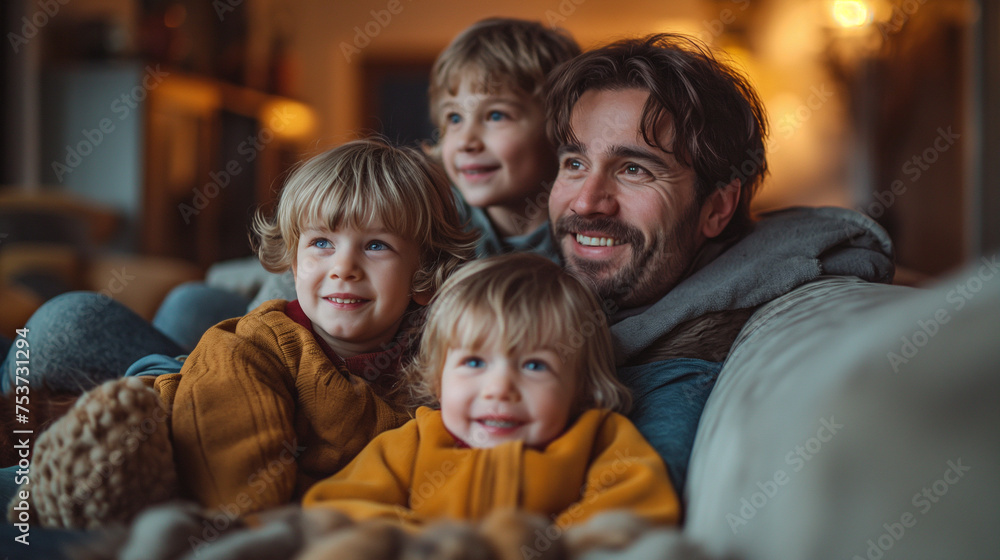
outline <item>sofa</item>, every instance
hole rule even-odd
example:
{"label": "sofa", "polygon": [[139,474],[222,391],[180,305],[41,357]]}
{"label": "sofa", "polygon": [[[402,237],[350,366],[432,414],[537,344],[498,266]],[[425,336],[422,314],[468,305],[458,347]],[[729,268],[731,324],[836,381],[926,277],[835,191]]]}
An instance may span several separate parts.
{"label": "sofa", "polygon": [[[758,309],[741,331],[706,405],[695,440],[684,494],[685,518],[681,533],[648,533],[621,550],[589,553],[588,559],[693,557],[763,559],[1000,558],[1000,478],[1000,405],[1000,265],[996,256],[983,258],[954,275],[923,289],[866,283],[853,278],[826,277],[800,287]],[[10,558],[37,558],[30,549],[8,550],[15,532],[8,525],[0,533],[0,550]],[[46,543],[88,539],[91,535],[39,530]]]}
{"label": "sofa", "polygon": [[686,492],[687,516],[683,532],[714,556],[759,559],[1000,558],[1000,433],[1000,264],[995,256],[983,258],[927,289],[871,284],[848,278],[825,278],[801,287],[759,309],[742,330],[706,404],[693,447]]}

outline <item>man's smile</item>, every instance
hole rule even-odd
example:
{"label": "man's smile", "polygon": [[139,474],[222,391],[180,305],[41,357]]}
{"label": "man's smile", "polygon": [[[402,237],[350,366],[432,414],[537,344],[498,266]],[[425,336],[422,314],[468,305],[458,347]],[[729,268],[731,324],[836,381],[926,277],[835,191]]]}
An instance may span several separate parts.
{"label": "man's smile", "polygon": [[576,242],[581,245],[595,247],[623,245],[625,241],[610,237],[592,236],[584,235],[580,233],[576,233],[575,236]]}

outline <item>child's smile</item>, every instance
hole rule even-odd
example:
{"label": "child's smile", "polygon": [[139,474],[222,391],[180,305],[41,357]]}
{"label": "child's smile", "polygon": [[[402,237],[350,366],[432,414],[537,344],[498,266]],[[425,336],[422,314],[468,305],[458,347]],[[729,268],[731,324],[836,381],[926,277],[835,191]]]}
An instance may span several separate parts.
{"label": "child's smile", "polygon": [[489,415],[480,417],[474,419],[478,430],[484,432],[492,438],[500,440],[505,439],[514,439],[513,437],[526,422],[522,420],[505,416],[497,416]]}
{"label": "child's smile", "polygon": [[481,164],[467,164],[456,167],[458,175],[466,182],[472,184],[478,184],[487,182],[494,177],[501,168],[501,165]]}
{"label": "child's smile", "polygon": [[345,358],[379,349],[394,338],[412,297],[411,281],[419,266],[420,250],[415,242],[388,231],[377,222],[361,229],[341,227],[333,231],[322,225],[303,229],[299,239],[294,266],[296,293],[301,306],[317,333],[339,355]]}
{"label": "child's smile", "polygon": [[355,309],[359,307],[363,304],[372,301],[369,299],[361,298],[356,296],[353,294],[333,294],[324,298],[339,308],[346,309]]}

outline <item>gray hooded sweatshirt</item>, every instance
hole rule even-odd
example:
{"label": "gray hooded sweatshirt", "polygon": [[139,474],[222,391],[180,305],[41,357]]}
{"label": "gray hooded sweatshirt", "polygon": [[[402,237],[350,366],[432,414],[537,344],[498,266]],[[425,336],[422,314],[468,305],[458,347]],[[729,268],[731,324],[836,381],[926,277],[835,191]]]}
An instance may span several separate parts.
{"label": "gray hooded sweatshirt", "polygon": [[791,208],[762,215],[748,234],[727,248],[706,246],[690,274],[660,300],[647,307],[624,310],[612,316],[612,332],[621,380],[632,390],[634,403],[630,418],[663,458],[678,492],[682,492],[686,477],[687,464],[701,412],[723,363],[683,357],[638,365],[628,365],[630,360],[680,324],[708,313],[755,308],[821,276],[855,276],[867,281],[890,283],[894,272],[892,243],[884,229],[863,214],[843,208],[826,207],[821,208]]}

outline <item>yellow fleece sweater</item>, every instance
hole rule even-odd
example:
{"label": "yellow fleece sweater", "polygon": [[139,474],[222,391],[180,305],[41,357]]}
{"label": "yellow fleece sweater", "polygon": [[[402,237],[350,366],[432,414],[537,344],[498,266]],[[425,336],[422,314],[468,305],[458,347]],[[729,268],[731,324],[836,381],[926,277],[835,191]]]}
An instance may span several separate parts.
{"label": "yellow fleece sweater", "polygon": [[177,471],[183,495],[210,508],[219,508],[241,515],[298,500],[310,485],[342,468],[379,433],[399,426],[409,419],[402,398],[391,395],[396,369],[369,382],[333,363],[309,328],[288,317],[284,300],[271,300],[242,318],[227,320],[210,329],[184,363],[181,373],[158,376],[153,384],[171,412],[170,425]]}
{"label": "yellow fleece sweater", "polygon": [[624,508],[656,524],[678,524],[681,506],[661,458],[626,417],[607,410],[588,410],[565,433],[542,449],[527,448],[518,440],[490,448],[463,448],[445,428],[439,411],[421,407],[409,423],[376,437],[343,471],[314,485],[306,494],[303,503],[307,507],[327,507],[341,510],[356,519],[382,518],[398,521],[411,529],[438,518],[478,520],[494,509],[515,508],[549,516],[562,528],[585,521],[598,512]]}

